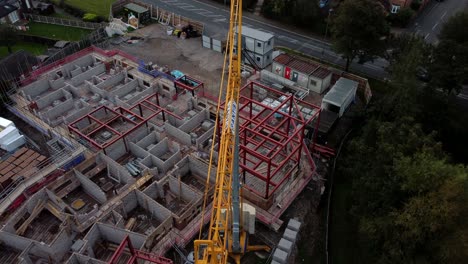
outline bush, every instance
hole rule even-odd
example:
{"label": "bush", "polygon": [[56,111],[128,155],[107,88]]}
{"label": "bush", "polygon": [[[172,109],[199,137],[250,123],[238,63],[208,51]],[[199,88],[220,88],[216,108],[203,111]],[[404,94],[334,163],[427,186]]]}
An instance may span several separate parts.
{"label": "bush", "polygon": [[401,27],[406,27],[415,13],[411,8],[402,8],[398,13],[394,14],[390,14],[387,18],[389,22],[392,26]]}
{"label": "bush", "polygon": [[98,16],[96,14],[90,13],[86,13],[85,15],[84,13],[83,19],[82,17],[83,21],[88,22],[97,22]]}
{"label": "bush", "polygon": [[418,11],[420,9],[422,2],[421,4],[421,0],[413,0],[411,3],[410,7],[415,11]]}

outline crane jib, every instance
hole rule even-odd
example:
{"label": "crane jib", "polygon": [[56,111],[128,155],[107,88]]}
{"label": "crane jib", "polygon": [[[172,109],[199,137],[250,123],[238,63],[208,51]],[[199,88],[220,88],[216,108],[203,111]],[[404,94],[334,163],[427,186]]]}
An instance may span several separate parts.
{"label": "crane jib", "polygon": [[[230,128],[233,135],[235,134],[235,125],[237,114],[237,106],[236,102],[232,101],[231,100],[228,104],[226,113],[225,122]],[[230,117],[229,114],[229,113],[231,113]]]}

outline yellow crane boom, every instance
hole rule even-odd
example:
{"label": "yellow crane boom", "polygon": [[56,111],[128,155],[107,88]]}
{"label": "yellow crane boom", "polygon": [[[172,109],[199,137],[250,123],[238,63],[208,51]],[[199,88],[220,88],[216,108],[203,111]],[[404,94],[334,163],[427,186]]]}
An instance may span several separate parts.
{"label": "yellow crane boom", "polygon": [[[209,225],[208,238],[204,240],[200,239],[194,241],[195,264],[204,264],[227,263],[229,256],[239,263],[241,257],[246,251],[253,250],[270,249],[265,246],[247,246],[247,233],[240,228],[240,187],[238,169],[238,152],[239,146],[238,125],[238,112],[239,94],[241,82],[241,62],[242,0],[231,0],[230,19],[225,64],[228,68],[228,77],[224,100],[225,104],[219,142],[218,163],[213,200],[211,219]],[[217,117],[220,113],[220,107],[223,89],[221,89],[218,104]],[[210,158],[210,165],[213,157],[214,147],[212,146]],[[238,53],[234,53],[236,45]],[[221,82],[222,87],[224,78]]]}

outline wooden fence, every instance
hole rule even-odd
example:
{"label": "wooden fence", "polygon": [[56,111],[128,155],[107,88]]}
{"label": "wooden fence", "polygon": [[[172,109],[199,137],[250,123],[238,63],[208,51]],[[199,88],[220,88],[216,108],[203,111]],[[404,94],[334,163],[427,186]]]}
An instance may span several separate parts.
{"label": "wooden fence", "polygon": [[66,26],[74,27],[79,28],[90,29],[94,30],[99,28],[104,27],[108,24],[106,23],[99,23],[85,22],[77,20],[60,18],[45,16],[30,14],[26,14],[26,18],[32,21],[42,23],[52,24]]}
{"label": "wooden fence", "polygon": [[123,9],[125,5],[129,3],[133,3],[141,6],[147,8],[150,12],[151,18],[162,24],[166,25],[175,26],[180,24],[183,25],[187,25],[189,24],[193,26],[194,30],[196,30],[201,34],[203,33],[204,27],[203,23],[177,14],[163,9],[155,5],[149,4],[135,0],[118,0],[112,4],[112,14],[118,13]]}

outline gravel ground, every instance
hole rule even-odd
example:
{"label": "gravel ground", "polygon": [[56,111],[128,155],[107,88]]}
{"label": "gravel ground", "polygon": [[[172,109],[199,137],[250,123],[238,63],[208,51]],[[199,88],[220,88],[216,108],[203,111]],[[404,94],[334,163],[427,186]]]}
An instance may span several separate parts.
{"label": "gravel ground", "polygon": [[216,95],[218,90],[222,72],[223,60],[223,54],[203,47],[201,37],[188,39],[182,39],[175,36],[167,36],[166,31],[167,27],[159,24],[153,24],[132,32],[132,35],[143,37],[143,41],[133,44],[124,43],[117,45],[110,46],[113,48],[118,48],[147,62],[151,62],[161,66],[167,66],[172,70],[176,69],[204,82],[206,92]]}

